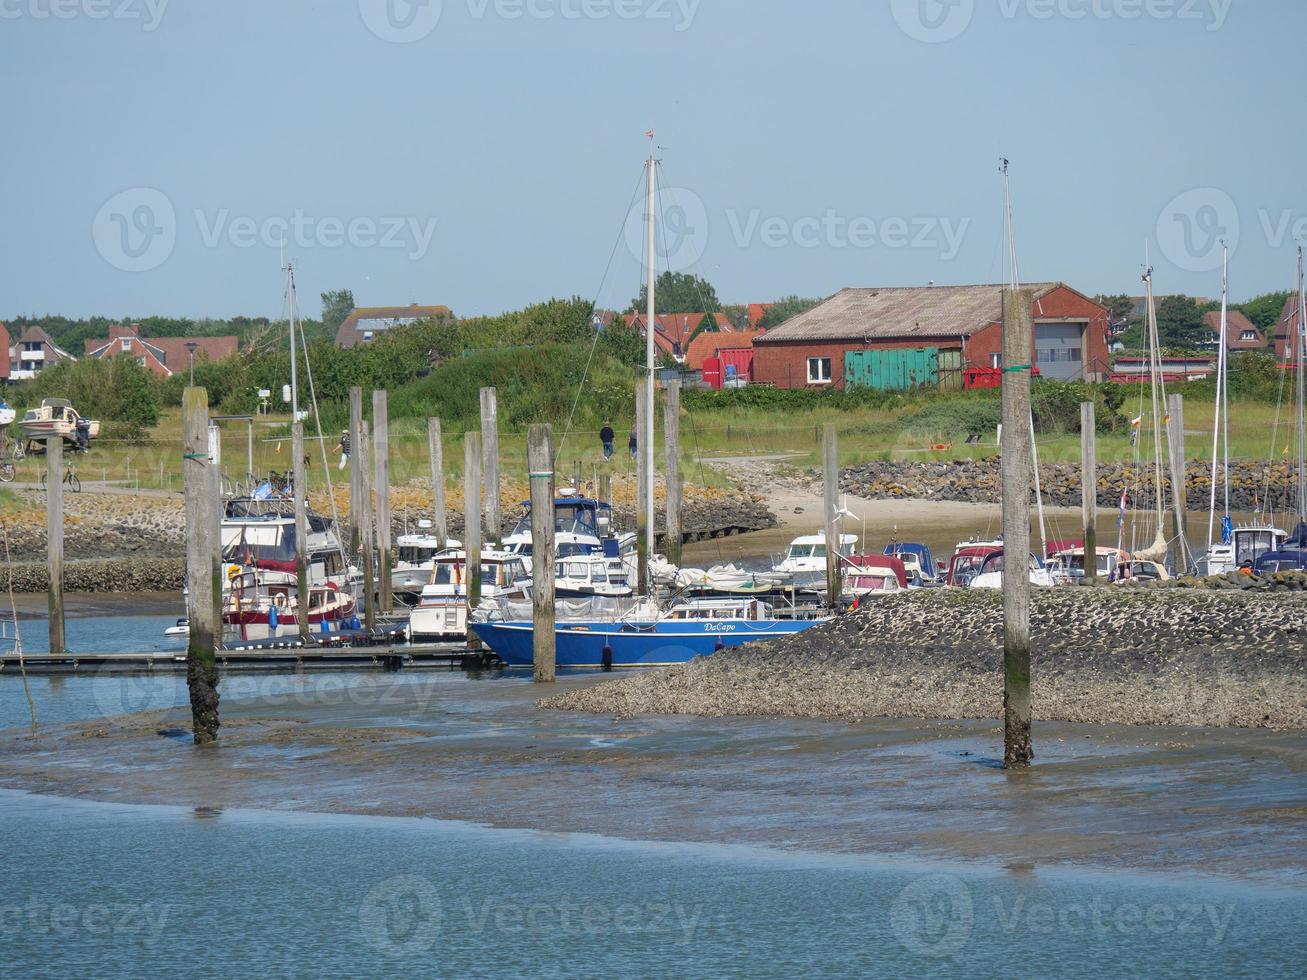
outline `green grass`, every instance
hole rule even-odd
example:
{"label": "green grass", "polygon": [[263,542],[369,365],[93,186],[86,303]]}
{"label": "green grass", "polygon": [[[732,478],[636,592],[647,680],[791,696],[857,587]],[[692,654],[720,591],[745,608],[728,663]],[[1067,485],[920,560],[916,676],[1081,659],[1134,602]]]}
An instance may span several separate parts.
{"label": "green grass", "polygon": [[[965,445],[965,431],[924,431],[903,421],[911,407],[838,411],[822,408],[794,411],[728,408],[684,414],[681,435],[684,476],[688,482],[721,485],[721,477],[697,462],[713,456],[791,454],[799,467],[818,467],[822,425],[834,422],[839,433],[842,464],[869,459],[916,461],[976,458],[995,455],[994,433],[987,433],[980,445]],[[167,410],[145,444],[104,439],[94,440],[91,453],[72,462],[83,481],[103,480],[144,489],[181,490],[180,411]],[[1249,459],[1280,458],[1286,446],[1291,446],[1290,410],[1283,411],[1274,449],[1271,438],[1277,407],[1259,402],[1235,402],[1230,418],[1231,456]],[[425,419],[399,417],[391,420],[391,467],[394,484],[425,478],[429,475]],[[254,473],[291,468],[289,440],[279,435],[286,429],[286,417],[270,416],[256,424]],[[577,467],[588,478],[603,461],[597,429],[573,429],[560,444],[558,471],[569,478]],[[1211,452],[1212,402],[1186,399],[1187,455],[1192,459],[1208,458]],[[501,471],[507,479],[525,475],[525,428],[501,423]],[[1040,432],[1038,438],[1041,462],[1077,462],[1081,452],[1078,432]],[[224,474],[242,480],[247,468],[245,426],[237,422],[224,425]],[[1132,460],[1128,428],[1098,435],[1098,457],[1103,462]],[[450,482],[461,477],[463,458],[462,431],[444,432],[445,469]],[[624,473],[634,470],[625,444],[632,420],[614,417],[617,440],[613,472]],[[325,486],[318,442],[310,440],[310,486],[315,489]],[[37,483],[44,457],[30,457],[18,463],[18,481]],[[347,475],[334,469],[339,458],[333,455],[340,427],[332,425],[325,436],[333,480],[338,486]],[[1140,412],[1138,396],[1129,398],[1122,412],[1129,417]],[[1150,407],[1145,402],[1145,451],[1149,445]],[[661,416],[656,449],[662,461]],[[560,438],[566,415],[554,426]],[[947,451],[932,450],[934,445],[949,445]]]}

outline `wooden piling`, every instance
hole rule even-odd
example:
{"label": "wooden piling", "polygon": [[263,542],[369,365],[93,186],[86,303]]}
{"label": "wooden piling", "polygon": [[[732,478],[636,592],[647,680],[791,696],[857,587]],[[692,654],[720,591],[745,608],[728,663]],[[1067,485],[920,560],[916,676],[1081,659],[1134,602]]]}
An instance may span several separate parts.
{"label": "wooden piling", "polygon": [[555,618],[555,566],[557,553],[553,519],[554,481],[551,426],[544,424],[532,424],[529,429],[527,449],[531,504],[533,633],[533,653],[534,681],[538,683],[553,683],[555,679],[556,647]]}
{"label": "wooden piling", "polygon": [[1097,503],[1096,429],[1096,409],[1094,401],[1081,403],[1082,496],[1083,535],[1085,558],[1085,584],[1097,585],[1096,521]]}
{"label": "wooden piling", "polygon": [[186,552],[187,615],[189,630],[187,657],[187,681],[192,713],[194,744],[203,745],[216,741],[219,727],[218,675],[215,664],[215,647],[220,634],[220,619],[215,616],[221,594],[220,572],[214,559],[216,548],[212,538],[218,500],[213,491],[213,467],[209,460],[207,439],[208,417],[208,397],[205,388],[187,387],[183,394],[183,457]]}
{"label": "wooden piling", "polygon": [[483,455],[483,465],[485,532],[486,540],[497,546],[502,543],[499,461],[499,445],[497,419],[497,391],[493,386],[480,389],[481,432]]}
{"label": "wooden piling", "polygon": [[646,499],[646,469],[647,461],[646,447],[642,444],[646,431],[652,431],[652,425],[645,426],[647,379],[641,378],[636,385],[636,425],[635,430],[637,437],[636,472],[637,554],[637,594],[650,595],[649,559],[652,549],[654,530],[648,526],[648,511]]}
{"label": "wooden piling", "polygon": [[433,417],[428,419],[428,442],[431,476],[433,507],[433,532],[441,549],[447,547],[448,537],[448,524],[446,511],[444,477],[441,420]]}
{"label": "wooden piling", "polygon": [[[464,434],[464,472],[465,570],[464,575],[468,622],[467,645],[469,649],[480,649],[480,640],[470,628],[473,613],[479,606],[481,595],[481,582],[480,569],[482,544],[481,509],[482,477],[481,473],[482,457],[481,437],[479,433],[469,431]],[[533,570],[536,561],[533,555]]]}
{"label": "wooden piling", "polygon": [[1028,768],[1032,761],[1030,675],[1030,583],[1027,565],[1030,548],[1030,490],[1029,471],[1031,454],[1029,421],[1033,331],[1032,318],[1033,292],[1023,289],[1008,289],[1004,293],[1002,404],[1003,425],[1001,466],[1002,484],[1002,519],[1005,561],[1002,581],[1004,616],[1004,659],[1005,769]]}
{"label": "wooden piling", "polygon": [[361,526],[363,522],[363,491],[362,468],[367,465],[367,458],[361,454],[362,388],[354,385],[349,391],[350,415],[349,433],[350,445],[349,473],[350,485],[350,537],[348,551],[351,558],[359,554],[361,546]]}
{"label": "wooden piling", "polygon": [[64,474],[63,441],[61,436],[53,436],[46,439],[46,478],[49,588],[48,592],[49,642],[51,653],[66,653],[64,598],[63,592],[64,522],[63,488]]}
{"label": "wooden piling", "polygon": [[823,428],[824,526],[824,533],[826,544],[826,571],[828,604],[832,610],[839,610],[841,589],[840,528],[838,493],[839,486],[838,441],[836,426],[832,423],[826,423]]}
{"label": "wooden piling", "polygon": [[359,426],[359,443],[352,447],[360,456],[359,470],[361,487],[360,492],[359,531],[362,560],[363,590],[365,627],[370,635],[375,629],[377,611],[374,548],[372,490],[368,464],[371,454],[371,443],[368,422],[361,419]]}
{"label": "wooden piling", "polygon": [[304,455],[303,422],[297,421],[292,423],[292,479],[296,545],[295,551],[297,582],[296,618],[300,637],[307,642],[309,636],[309,615],[310,595],[308,573],[308,529],[306,499],[307,488]]}
{"label": "wooden piling", "polygon": [[379,609],[384,615],[393,612],[394,601],[392,587],[392,543],[388,435],[388,414],[387,393],[385,389],[373,391],[373,439],[375,459],[377,562],[377,572],[379,596]]}
{"label": "wooden piling", "polygon": [[598,474],[597,479],[597,486],[596,499],[602,503],[607,503],[611,505],[612,501],[611,482],[611,473],[607,468]]}
{"label": "wooden piling", "polygon": [[679,430],[681,382],[673,379],[665,385],[664,424],[665,452],[666,514],[666,528],[664,546],[665,555],[672,565],[679,567],[682,560],[682,488],[679,461]]}
{"label": "wooden piling", "polygon": [[1171,394],[1168,400],[1168,422],[1171,480],[1173,495],[1174,567],[1178,575],[1188,574],[1191,565],[1187,537],[1187,502],[1186,461],[1184,426],[1184,397],[1179,394]]}

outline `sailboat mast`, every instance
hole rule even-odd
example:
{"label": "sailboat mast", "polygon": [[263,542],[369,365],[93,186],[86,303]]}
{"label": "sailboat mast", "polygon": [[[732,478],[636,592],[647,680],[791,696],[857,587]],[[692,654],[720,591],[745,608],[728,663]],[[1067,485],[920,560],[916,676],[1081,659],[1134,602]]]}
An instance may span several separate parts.
{"label": "sailboat mast", "polygon": [[[1008,285],[1011,290],[1019,289],[1019,274],[1014,233],[1009,178],[1009,160],[1004,157],[1001,161],[1001,171],[1003,178],[1005,229],[1008,245],[1009,272]],[[1029,414],[1029,427],[1033,474],[1042,557],[1047,557],[1047,529],[1043,502],[1038,449],[1033,418],[1033,407]]]}
{"label": "sailboat mast", "polygon": [[1165,506],[1161,448],[1162,433],[1161,418],[1161,403],[1164,396],[1159,390],[1161,364],[1153,288],[1153,271],[1150,264],[1146,269],[1144,280],[1146,284],[1146,310],[1150,368],[1150,383],[1153,423],[1155,480],[1158,514],[1158,529],[1159,537],[1163,534],[1162,527],[1165,517]]}
{"label": "sailboat mast", "polygon": [[[647,237],[647,286],[646,353],[648,374],[645,394],[644,431],[639,433],[639,448],[646,456],[644,493],[645,497],[647,539],[646,560],[653,554],[656,537],[654,519],[655,515],[654,494],[655,455],[653,434],[654,430],[656,353],[655,349],[656,283],[656,170],[655,149],[651,131],[648,167]],[[652,583],[646,571],[646,579],[652,592]]]}
{"label": "sailboat mast", "polygon": [[1307,380],[1304,376],[1307,372],[1307,284],[1304,280],[1303,247],[1299,244],[1297,258],[1298,311],[1297,327],[1295,340],[1297,384],[1298,462],[1298,515],[1300,523],[1307,520]]}
{"label": "sailboat mast", "polygon": [[295,306],[295,289],[293,267],[293,263],[287,263],[287,291],[288,321],[290,348],[290,375],[292,418],[292,422],[299,421],[297,369]]}
{"label": "sailboat mast", "polygon": [[[1223,245],[1222,301],[1218,339],[1218,358],[1216,388],[1209,511],[1208,545],[1209,551],[1214,543],[1214,536],[1219,452],[1223,414],[1222,413],[1223,385],[1226,369],[1228,295],[1228,246]],[[1228,488],[1226,494],[1226,510],[1228,513]],[[1226,446],[1227,462],[1226,468],[1228,474],[1228,445]]]}

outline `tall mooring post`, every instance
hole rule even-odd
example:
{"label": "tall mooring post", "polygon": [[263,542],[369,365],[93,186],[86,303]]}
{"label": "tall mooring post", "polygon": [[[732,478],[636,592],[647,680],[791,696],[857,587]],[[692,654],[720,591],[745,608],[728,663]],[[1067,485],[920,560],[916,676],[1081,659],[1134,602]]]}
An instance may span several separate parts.
{"label": "tall mooring post", "polygon": [[348,437],[350,448],[349,470],[350,490],[350,536],[348,554],[352,557],[358,555],[361,547],[361,526],[363,522],[363,486],[362,471],[369,463],[362,451],[361,441],[362,405],[362,388],[355,386],[349,390],[350,420]]}
{"label": "tall mooring post", "polygon": [[533,652],[534,680],[538,683],[552,683],[555,679],[556,645],[555,620],[555,565],[557,554],[554,529],[554,467],[551,426],[544,424],[532,424],[529,429],[527,449],[531,504],[533,632]]}
{"label": "tall mooring post", "polygon": [[838,498],[839,482],[838,451],[838,437],[836,427],[833,423],[825,423],[823,431],[824,523],[824,532],[826,543],[826,571],[828,604],[833,611],[840,608],[841,591],[840,519]]}
{"label": "tall mooring post", "polygon": [[1004,675],[1005,769],[1028,768],[1032,762],[1030,671],[1030,583],[1028,565],[1030,546],[1030,397],[1033,325],[1032,320],[1033,291],[1023,289],[1004,290],[1002,405],[1003,426],[1001,451],[1002,517],[1005,561],[1002,581],[1004,620]]}
{"label": "tall mooring post", "polygon": [[493,386],[480,389],[481,434],[483,447],[485,538],[497,546],[502,542],[499,462],[499,446],[497,416],[497,392]]}
{"label": "tall mooring post", "polygon": [[1094,401],[1081,403],[1082,496],[1083,533],[1085,561],[1085,585],[1097,585],[1097,555],[1096,532],[1097,502],[1096,432],[1096,410]]}
{"label": "tall mooring post", "polygon": [[1184,408],[1184,395],[1172,394],[1168,400],[1168,429],[1170,453],[1170,466],[1174,508],[1173,534],[1174,542],[1174,567],[1178,575],[1184,575],[1190,571],[1189,550],[1187,539],[1187,495]]}
{"label": "tall mooring post", "polygon": [[682,560],[682,488],[679,461],[679,430],[681,382],[673,379],[665,385],[664,426],[665,452],[666,514],[666,528],[664,548],[667,559],[673,565],[679,567]]}
{"label": "tall mooring post", "polygon": [[641,378],[636,385],[636,424],[637,446],[636,461],[637,561],[637,594],[650,595],[649,561],[652,550],[653,528],[649,526],[647,499],[647,481],[646,470],[648,455],[642,441],[646,433],[652,431],[652,426],[646,423],[646,401],[647,379]]}
{"label": "tall mooring post", "polygon": [[447,548],[448,534],[448,523],[446,510],[441,419],[432,417],[428,419],[428,443],[431,477],[433,508],[433,532],[441,549]]}
{"label": "tall mooring post", "polygon": [[359,427],[359,443],[352,447],[360,456],[359,470],[361,487],[359,517],[359,534],[361,544],[365,627],[370,636],[375,629],[377,612],[372,493],[369,465],[371,454],[371,442],[367,420],[361,420]]}
{"label": "tall mooring post", "polygon": [[612,499],[611,483],[612,479],[610,470],[606,468],[597,475],[597,500],[602,503],[607,503],[611,505]]}
{"label": "tall mooring post", "polygon": [[63,585],[64,529],[63,483],[64,479],[63,436],[53,436],[46,439],[46,476],[49,590],[48,594],[49,638],[50,652],[63,654],[66,650]]}
{"label": "tall mooring post", "polygon": [[384,389],[373,391],[373,435],[375,459],[376,527],[378,551],[377,564],[378,573],[379,607],[383,614],[392,613],[394,603],[392,587],[392,530],[391,523],[387,393]]}
{"label": "tall mooring post", "polygon": [[192,713],[194,744],[203,745],[216,741],[219,728],[218,674],[215,663],[215,651],[220,632],[220,618],[216,615],[221,594],[220,569],[216,559],[218,548],[212,539],[217,522],[213,514],[220,502],[214,491],[213,467],[208,456],[208,397],[205,388],[187,387],[183,394],[183,461],[186,550],[187,615],[189,630],[187,657],[187,681]]}
{"label": "tall mooring post", "polygon": [[296,547],[295,554],[297,581],[296,617],[300,637],[307,642],[310,630],[309,617],[310,598],[308,572],[308,528],[306,498],[307,492],[307,481],[304,448],[303,424],[300,420],[292,423],[292,454],[293,458],[292,479]]}
{"label": "tall mooring post", "polygon": [[[482,540],[481,514],[482,476],[482,446],[479,432],[469,432],[464,433],[464,512],[465,588],[468,620],[467,645],[469,649],[480,649],[480,640],[470,628],[473,612],[479,607],[481,595],[481,577],[480,573]],[[536,560],[533,555],[533,575]]]}

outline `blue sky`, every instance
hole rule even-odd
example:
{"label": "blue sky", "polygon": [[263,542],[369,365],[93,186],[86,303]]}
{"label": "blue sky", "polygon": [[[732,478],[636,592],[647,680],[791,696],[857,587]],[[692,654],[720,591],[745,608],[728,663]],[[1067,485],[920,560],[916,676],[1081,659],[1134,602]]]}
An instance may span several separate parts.
{"label": "blue sky", "polygon": [[660,149],[667,255],[660,265],[706,275],[725,302],[763,301],[787,294],[825,295],[845,286],[1001,281],[1004,277],[999,157],[1010,157],[1021,279],[1061,279],[1084,291],[1137,292],[1147,242],[1159,291],[1219,295],[1219,239],[1230,240],[1235,299],[1292,286],[1294,235],[1307,235],[1303,129],[1296,121],[1305,5],[1259,0],[433,0],[412,7],[407,0],[0,0],[0,118],[5,136],[0,314],[278,316],[284,308],[280,253],[296,261],[305,312],[316,316],[319,291],[349,286],[360,305],[446,303],[461,315],[498,312],[558,294],[597,297],[601,305],[623,305],[639,291],[639,213],[626,225],[652,126]]}

